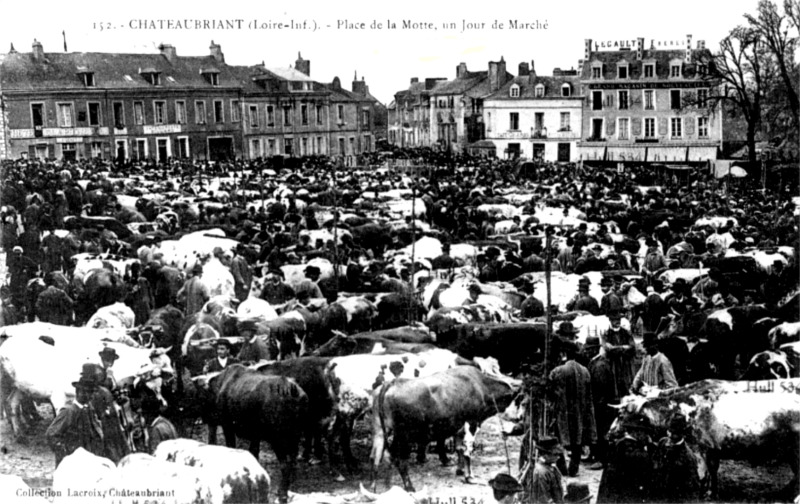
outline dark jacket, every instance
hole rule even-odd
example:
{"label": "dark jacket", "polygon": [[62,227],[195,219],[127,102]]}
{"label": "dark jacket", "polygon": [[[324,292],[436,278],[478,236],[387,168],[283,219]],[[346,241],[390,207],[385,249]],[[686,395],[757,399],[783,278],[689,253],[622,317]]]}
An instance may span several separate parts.
{"label": "dark jacket", "polygon": [[55,453],[56,459],[56,467],[60,464],[63,458],[73,453],[76,449],[81,447],[100,457],[104,457],[103,431],[100,421],[92,405],[79,405],[75,401],[60,410],[48,428],[45,434],[49,444]]}

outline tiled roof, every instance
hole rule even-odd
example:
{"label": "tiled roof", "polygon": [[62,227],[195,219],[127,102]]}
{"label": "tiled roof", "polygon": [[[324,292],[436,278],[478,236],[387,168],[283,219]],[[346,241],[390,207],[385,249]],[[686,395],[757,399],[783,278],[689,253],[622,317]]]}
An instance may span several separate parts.
{"label": "tiled roof", "polygon": [[264,69],[267,71],[282,79],[290,81],[297,81],[314,82],[309,76],[293,68],[287,68],[270,68]]}
{"label": "tiled roof", "polygon": [[45,53],[43,61],[39,62],[34,60],[32,53],[10,53],[5,55],[0,66],[0,87],[6,90],[67,89],[85,89],[80,73],[88,71],[94,73],[95,89],[145,89],[154,87],[140,73],[155,71],[160,73],[160,88],[212,88],[200,70],[214,68],[219,70],[218,78],[219,85],[213,88],[238,88],[242,84],[236,74],[226,65],[217,61],[211,56],[178,56],[171,62],[163,54],[79,53]]}
{"label": "tiled roof", "polygon": [[[571,97],[577,96],[580,91],[579,83],[581,79],[577,76],[544,76],[530,75],[528,76],[519,76],[508,82],[497,91],[486,98],[488,100],[508,100],[531,99],[536,98],[535,93],[536,86],[540,84],[544,84],[544,98],[562,98],[561,90],[564,83],[571,85]],[[510,97],[510,90],[513,85],[519,86],[520,90],[519,97]]]}
{"label": "tiled roof", "polygon": [[[589,59],[585,61],[581,70],[581,79],[586,80],[592,79],[592,69],[595,63],[600,61],[603,65],[602,76],[603,80],[612,80],[617,78],[617,63],[623,60],[629,63],[629,79],[635,80],[642,79],[644,63],[656,62],[656,74],[655,79],[668,79],[670,71],[670,62],[677,59],[684,63],[685,49],[663,50],[648,49],[643,51],[642,61],[636,59],[637,54],[635,50],[629,51],[615,51],[595,52],[591,54]],[[708,49],[693,49],[691,59],[692,63],[696,62],[701,54],[707,57],[711,54]],[[694,64],[684,65],[682,77],[687,78],[695,77]]]}
{"label": "tiled roof", "polygon": [[431,95],[458,95],[466,93],[469,90],[488,78],[488,71],[482,72],[468,72],[467,77],[457,78],[452,80],[442,81],[438,82],[430,92]]}

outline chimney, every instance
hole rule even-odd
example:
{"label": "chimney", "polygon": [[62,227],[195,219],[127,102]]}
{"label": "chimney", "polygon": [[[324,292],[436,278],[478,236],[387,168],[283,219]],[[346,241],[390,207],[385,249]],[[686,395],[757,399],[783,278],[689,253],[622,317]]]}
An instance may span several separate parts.
{"label": "chimney", "polygon": [[685,62],[689,63],[691,61],[692,49],[691,42],[692,38],[692,34],[688,34],[686,40]]}
{"label": "chimney", "polygon": [[341,88],[341,84],[340,80],[337,75],[333,80],[332,83],[332,88],[336,90],[340,90]]}
{"label": "chimney", "polygon": [[169,44],[162,44],[157,47],[160,51],[160,52],[170,63],[174,63],[176,58],[176,50],[174,46]]}
{"label": "chimney", "polygon": [[503,57],[501,55],[501,60],[498,62],[489,62],[489,70],[488,74],[490,87],[491,92],[497,91],[506,81],[506,65]]}
{"label": "chimney", "polygon": [[368,87],[365,82],[363,76],[360,82],[357,77],[357,72],[354,77],[354,81],[352,83],[352,92],[360,95],[365,96],[368,94]]}
{"label": "chimney", "polygon": [[221,63],[225,63],[224,55],[221,50],[221,45],[217,44],[212,40],[210,46],[210,54],[217,62]]}
{"label": "chimney", "polygon": [[9,55],[10,54],[16,54],[17,52],[15,48],[14,49],[13,41],[10,45]]}
{"label": "chimney", "polygon": [[456,78],[461,78],[466,76],[467,72],[467,67],[466,63],[462,62],[457,66]]}
{"label": "chimney", "polygon": [[552,73],[553,77],[557,77],[562,75],[562,71],[560,67],[555,67]]}
{"label": "chimney", "polygon": [[535,78],[536,74],[534,60],[531,60],[530,67],[529,75],[534,76]]}
{"label": "chimney", "polygon": [[32,56],[35,62],[40,62],[44,60],[44,53],[42,44],[38,40],[34,39],[32,46]]}
{"label": "chimney", "polygon": [[416,77],[412,77],[410,80],[410,84],[415,84],[419,82],[419,79]]}
{"label": "chimney", "polygon": [[636,47],[637,54],[636,56],[637,60],[642,60],[643,56],[644,46],[644,39],[643,37],[639,37],[638,39],[637,37],[637,49]]}
{"label": "chimney", "polygon": [[705,48],[705,40],[698,40],[697,43],[697,49],[700,50],[704,50]]}
{"label": "chimney", "polygon": [[437,82],[447,80],[444,78],[426,78],[425,81],[425,90],[430,90],[434,88]]}
{"label": "chimney", "polygon": [[590,59],[592,51],[592,39],[585,39],[585,52],[584,59],[588,61]]}
{"label": "chimney", "polygon": [[527,76],[530,72],[530,67],[528,63],[526,62],[520,62],[518,66],[518,76]]}
{"label": "chimney", "polygon": [[300,72],[301,72],[307,76],[310,76],[310,60],[303,59],[299,51],[298,53],[298,57],[295,63],[295,69]]}

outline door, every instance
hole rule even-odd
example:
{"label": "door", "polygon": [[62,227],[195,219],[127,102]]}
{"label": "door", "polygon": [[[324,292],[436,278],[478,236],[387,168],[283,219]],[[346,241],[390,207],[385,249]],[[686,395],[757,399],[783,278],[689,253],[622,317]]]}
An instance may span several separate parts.
{"label": "door", "polygon": [[147,152],[146,149],[146,139],[136,139],[136,150],[137,160],[141,161],[146,159]]}
{"label": "door", "polygon": [[43,104],[32,104],[31,107],[32,118],[32,122],[34,130],[34,137],[41,137],[43,134]]}
{"label": "door", "polygon": [[120,162],[124,162],[126,158],[126,154],[125,141],[123,140],[116,140],[116,159]]}
{"label": "door", "polygon": [[533,160],[543,160],[545,155],[545,143],[533,143]]}
{"label": "door", "polygon": [[603,137],[602,133],[603,119],[599,119],[595,118],[596,119],[592,119],[592,134],[591,139],[596,140],[602,139]]}
{"label": "door", "polygon": [[157,140],[157,161],[160,163],[166,163],[168,160],[169,154],[167,145],[169,140],[161,138]]}
{"label": "door", "polygon": [[559,143],[558,148],[557,161],[562,162],[570,162],[570,143]]}
{"label": "door", "polygon": [[232,138],[227,138],[222,137],[218,138],[208,138],[209,154],[210,161],[222,161],[234,158],[233,143]]}
{"label": "door", "polygon": [[520,156],[520,144],[518,143],[509,143],[508,146],[508,158],[511,159],[518,159]]}

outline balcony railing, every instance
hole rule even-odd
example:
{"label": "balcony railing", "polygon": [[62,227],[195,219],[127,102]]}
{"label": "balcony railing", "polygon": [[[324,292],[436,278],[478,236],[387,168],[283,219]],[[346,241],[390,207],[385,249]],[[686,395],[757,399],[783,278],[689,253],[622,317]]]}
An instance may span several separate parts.
{"label": "balcony railing", "polygon": [[599,137],[591,136],[587,138],[586,141],[591,142],[605,142],[606,140],[605,138],[601,137]]}
{"label": "balcony railing", "polygon": [[547,128],[532,128],[531,133],[531,137],[535,139],[543,139],[547,138]]}

